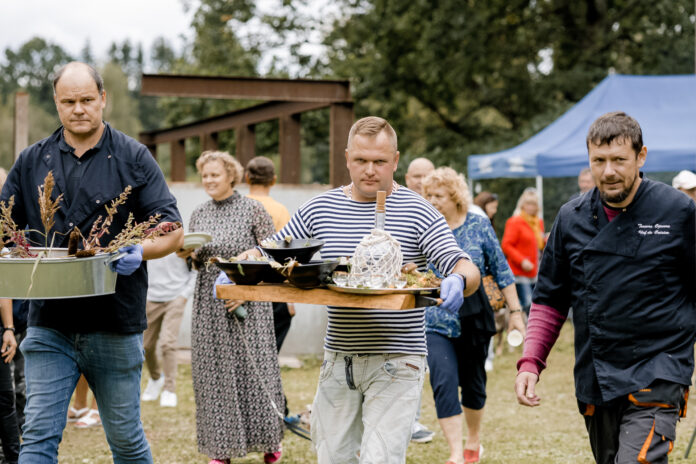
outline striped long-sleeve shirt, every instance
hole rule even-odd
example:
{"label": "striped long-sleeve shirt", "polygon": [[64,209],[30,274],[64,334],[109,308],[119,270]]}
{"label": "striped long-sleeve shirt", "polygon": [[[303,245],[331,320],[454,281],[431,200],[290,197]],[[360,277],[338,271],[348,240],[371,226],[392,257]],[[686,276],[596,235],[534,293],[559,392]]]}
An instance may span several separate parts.
{"label": "striped long-sleeve shirt", "polygon": [[[424,328],[424,307],[408,310],[384,310],[328,307],[328,324],[325,342],[325,350],[358,353],[395,353],[426,354]],[[405,187],[399,186],[386,198],[386,229],[400,244],[404,263],[416,263],[420,269],[426,269],[427,263],[431,263],[443,274],[447,275],[461,258],[470,258],[459,247],[443,216],[419,195]],[[320,252],[323,259],[328,259],[352,256],[361,239],[374,228],[375,202],[359,202],[348,199],[341,188],[335,188],[310,200],[300,207],[285,227],[275,235],[274,239],[281,239],[289,235],[295,238],[313,238],[326,241]]]}

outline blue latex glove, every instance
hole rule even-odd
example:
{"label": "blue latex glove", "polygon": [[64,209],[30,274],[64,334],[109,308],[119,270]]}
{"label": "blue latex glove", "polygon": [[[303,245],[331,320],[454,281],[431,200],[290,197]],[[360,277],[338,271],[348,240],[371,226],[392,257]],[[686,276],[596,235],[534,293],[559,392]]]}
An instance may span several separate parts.
{"label": "blue latex glove", "polygon": [[235,284],[229,279],[224,271],[220,271],[220,272],[215,281],[215,283],[213,289],[213,296],[217,299],[216,289],[217,285],[231,284]]}
{"label": "blue latex glove", "polygon": [[136,244],[120,248],[117,252],[127,254],[123,257],[110,263],[110,268],[117,273],[123,275],[130,275],[136,271],[140,266],[143,260],[143,248],[141,244]]}
{"label": "blue latex glove", "polygon": [[452,274],[441,281],[440,296],[443,300],[443,303],[439,306],[451,312],[457,312],[463,303],[464,299],[463,295],[464,285],[462,277],[456,274]]}

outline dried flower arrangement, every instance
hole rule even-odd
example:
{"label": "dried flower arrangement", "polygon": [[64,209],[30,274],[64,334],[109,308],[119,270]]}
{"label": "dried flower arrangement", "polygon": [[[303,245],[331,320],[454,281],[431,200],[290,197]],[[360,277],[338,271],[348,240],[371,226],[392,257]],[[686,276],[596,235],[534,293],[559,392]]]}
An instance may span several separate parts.
{"label": "dried flower arrangement", "polygon": [[7,205],[2,201],[0,201],[0,232],[3,245],[10,242],[14,243],[16,252],[14,255],[18,257],[36,257],[37,255],[29,250],[29,244],[25,236],[25,230],[19,230],[11,216],[11,212],[14,205],[14,196],[12,196]]}
{"label": "dried flower arrangement", "polygon": [[[131,186],[127,186],[123,192],[108,205],[105,205],[106,217],[99,216],[93,224],[86,239],[76,226],[69,234],[68,255],[78,257],[93,256],[98,253],[111,253],[122,247],[142,242],[147,239],[151,239],[178,229],[182,226],[180,222],[168,222],[158,223],[160,215],[151,216],[147,221],[136,223],[131,212],[123,229],[105,246],[101,246],[100,240],[104,235],[109,233],[109,227],[113,221],[113,217],[119,206],[125,203],[132,190]],[[0,200],[0,239],[3,245],[12,243],[16,246],[11,248],[10,257],[34,258],[39,256],[30,249],[30,244],[25,235],[29,230],[19,229],[11,215],[15,196],[11,196],[7,204]],[[50,170],[44,180],[43,186],[39,186],[39,206],[44,232],[32,230],[44,236],[46,249],[52,247],[52,242],[48,243],[49,231],[55,224],[54,216],[59,209],[63,194],[59,195],[55,200],[50,200],[55,183],[53,175]]]}

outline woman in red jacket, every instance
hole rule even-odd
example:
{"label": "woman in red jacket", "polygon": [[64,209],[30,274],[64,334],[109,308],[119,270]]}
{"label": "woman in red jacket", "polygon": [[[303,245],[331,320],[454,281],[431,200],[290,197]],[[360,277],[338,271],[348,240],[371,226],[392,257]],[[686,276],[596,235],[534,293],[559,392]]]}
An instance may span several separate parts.
{"label": "woman in red jacket", "polygon": [[539,210],[539,198],[535,188],[526,188],[518,200],[517,205],[512,217],[507,220],[501,245],[515,278],[517,292],[524,311],[528,316],[530,306],[533,287],[536,282],[540,252],[544,247],[545,243],[544,236],[543,220],[538,216]]}

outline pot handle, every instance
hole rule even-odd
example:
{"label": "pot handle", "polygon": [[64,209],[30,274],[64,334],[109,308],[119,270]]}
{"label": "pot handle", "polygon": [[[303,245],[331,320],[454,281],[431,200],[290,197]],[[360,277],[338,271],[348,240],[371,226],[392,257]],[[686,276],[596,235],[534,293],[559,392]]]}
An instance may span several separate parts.
{"label": "pot handle", "polygon": [[442,298],[420,295],[416,295],[416,307],[435,306],[440,306],[443,302]]}
{"label": "pot handle", "polygon": [[118,252],[109,257],[108,259],[104,261],[104,264],[107,265],[122,258],[128,254],[126,253]]}

